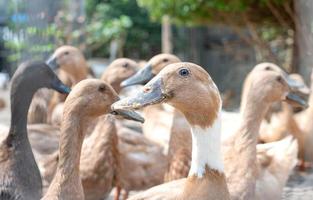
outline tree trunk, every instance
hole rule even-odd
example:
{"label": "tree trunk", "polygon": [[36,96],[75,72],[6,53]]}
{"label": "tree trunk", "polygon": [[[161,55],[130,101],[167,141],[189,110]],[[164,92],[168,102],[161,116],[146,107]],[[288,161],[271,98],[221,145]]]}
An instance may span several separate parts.
{"label": "tree trunk", "polygon": [[299,52],[298,44],[297,40],[298,36],[297,32],[295,30],[293,37],[293,42],[291,63],[291,67],[290,71],[291,73],[295,73],[299,72],[300,68],[298,63],[299,59],[299,54],[298,50]]}
{"label": "tree trunk", "polygon": [[295,51],[296,57],[294,62],[298,67],[299,71],[304,77],[307,82],[309,82],[310,73],[313,66],[313,32],[312,34],[313,7],[312,0],[294,0],[295,13],[296,33],[296,41],[295,47],[296,47]]}
{"label": "tree trunk", "polygon": [[169,16],[165,15],[162,19],[162,52],[165,53],[172,53],[172,34],[170,21]]}

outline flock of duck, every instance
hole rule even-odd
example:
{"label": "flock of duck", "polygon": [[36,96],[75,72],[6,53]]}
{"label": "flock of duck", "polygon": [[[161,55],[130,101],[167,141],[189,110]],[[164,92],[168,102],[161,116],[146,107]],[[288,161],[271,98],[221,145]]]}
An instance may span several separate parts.
{"label": "flock of duck", "polygon": [[[107,198],[113,188],[115,200],[121,199],[142,200],[146,199],[179,200],[269,199],[273,200],[280,199],[285,185],[292,170],[298,164],[299,170],[307,170],[313,159],[313,129],[311,121],[313,114],[313,106],[309,106],[304,97],[309,96],[309,104],[313,105],[313,94],[298,75],[289,75],[274,63],[263,63],[256,65],[247,76],[243,85],[242,99],[239,114],[222,111],[222,100],[219,90],[210,76],[202,67],[192,63],[182,61],[173,54],[160,54],[153,57],[141,69],[136,61],[125,58],[116,59],[105,70],[99,79],[94,78],[83,55],[76,47],[62,46],[45,62],[27,62],[20,65],[11,80],[11,125],[0,133],[0,200],[73,199],[99,200]],[[296,114],[292,110],[296,107],[306,109]],[[130,196],[129,191],[144,191]],[[140,109],[144,117],[133,110]],[[277,106],[282,108],[275,112]],[[133,85],[145,85],[141,87]]]}

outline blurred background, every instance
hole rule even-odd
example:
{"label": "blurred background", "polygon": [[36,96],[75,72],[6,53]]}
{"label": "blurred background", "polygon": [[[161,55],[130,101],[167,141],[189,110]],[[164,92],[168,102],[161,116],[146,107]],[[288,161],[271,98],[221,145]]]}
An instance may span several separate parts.
{"label": "blurred background", "polygon": [[266,61],[275,63],[284,68],[289,72],[297,72],[303,75],[307,83],[313,64],[313,23],[313,1],[309,0],[148,0],[56,0],[52,1],[42,0],[0,0],[0,67],[2,71],[12,74],[20,62],[30,59],[46,59],[58,46],[66,44],[78,47],[83,51],[93,69],[101,68],[101,72],[113,59],[120,57],[127,57],[137,60],[147,60],[159,52],[173,53],[179,56],[182,60],[197,63],[207,69],[225,96],[233,100],[225,105],[229,110],[238,107],[242,82],[249,71],[255,64]]}

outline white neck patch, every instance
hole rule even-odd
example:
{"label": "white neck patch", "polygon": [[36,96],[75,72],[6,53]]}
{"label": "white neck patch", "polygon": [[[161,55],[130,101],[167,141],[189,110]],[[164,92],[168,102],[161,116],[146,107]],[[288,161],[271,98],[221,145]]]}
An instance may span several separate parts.
{"label": "white neck patch", "polygon": [[217,117],[214,122],[212,126],[204,129],[198,126],[191,126],[192,138],[192,156],[191,167],[189,172],[189,176],[194,175],[198,177],[203,177],[205,170],[206,164],[210,168],[218,171],[222,173],[224,172],[224,168],[222,155],[221,148],[221,113],[219,112]]}

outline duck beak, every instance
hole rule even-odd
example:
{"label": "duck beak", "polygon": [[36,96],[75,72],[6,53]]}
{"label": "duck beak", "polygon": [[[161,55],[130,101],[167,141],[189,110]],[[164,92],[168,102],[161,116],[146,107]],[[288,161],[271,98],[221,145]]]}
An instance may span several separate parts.
{"label": "duck beak", "polygon": [[164,92],[162,79],[158,77],[153,78],[148,84],[144,86],[144,88],[134,96],[132,97],[128,97],[120,100],[111,105],[112,110],[127,109],[137,109],[150,105],[156,104],[161,102],[170,97]]}
{"label": "duck beak", "polygon": [[294,107],[300,107],[306,109],[308,106],[307,102],[301,97],[295,93],[288,93],[285,100],[286,102]]}
{"label": "duck beak", "polygon": [[152,66],[149,64],[146,65],[146,66],[141,69],[135,74],[122,82],[120,85],[121,87],[125,87],[133,85],[141,84],[145,84],[151,80],[155,75],[152,72]]}
{"label": "duck beak", "polygon": [[51,84],[51,88],[61,93],[65,94],[69,94],[71,90],[68,86],[64,85],[57,77],[55,77],[52,82]]}
{"label": "duck beak", "polygon": [[56,57],[52,56],[46,61],[46,64],[53,70],[55,70],[59,68],[59,65],[57,61]]}
{"label": "duck beak", "polygon": [[126,110],[118,109],[111,112],[112,115],[120,116],[125,119],[131,120],[139,122],[144,123],[145,119],[139,114],[134,111],[130,110]]}
{"label": "duck beak", "polygon": [[299,95],[306,97],[310,94],[310,90],[305,84],[293,79],[289,77],[290,76],[286,74],[284,77],[291,90],[292,91],[298,93],[299,93]]}

